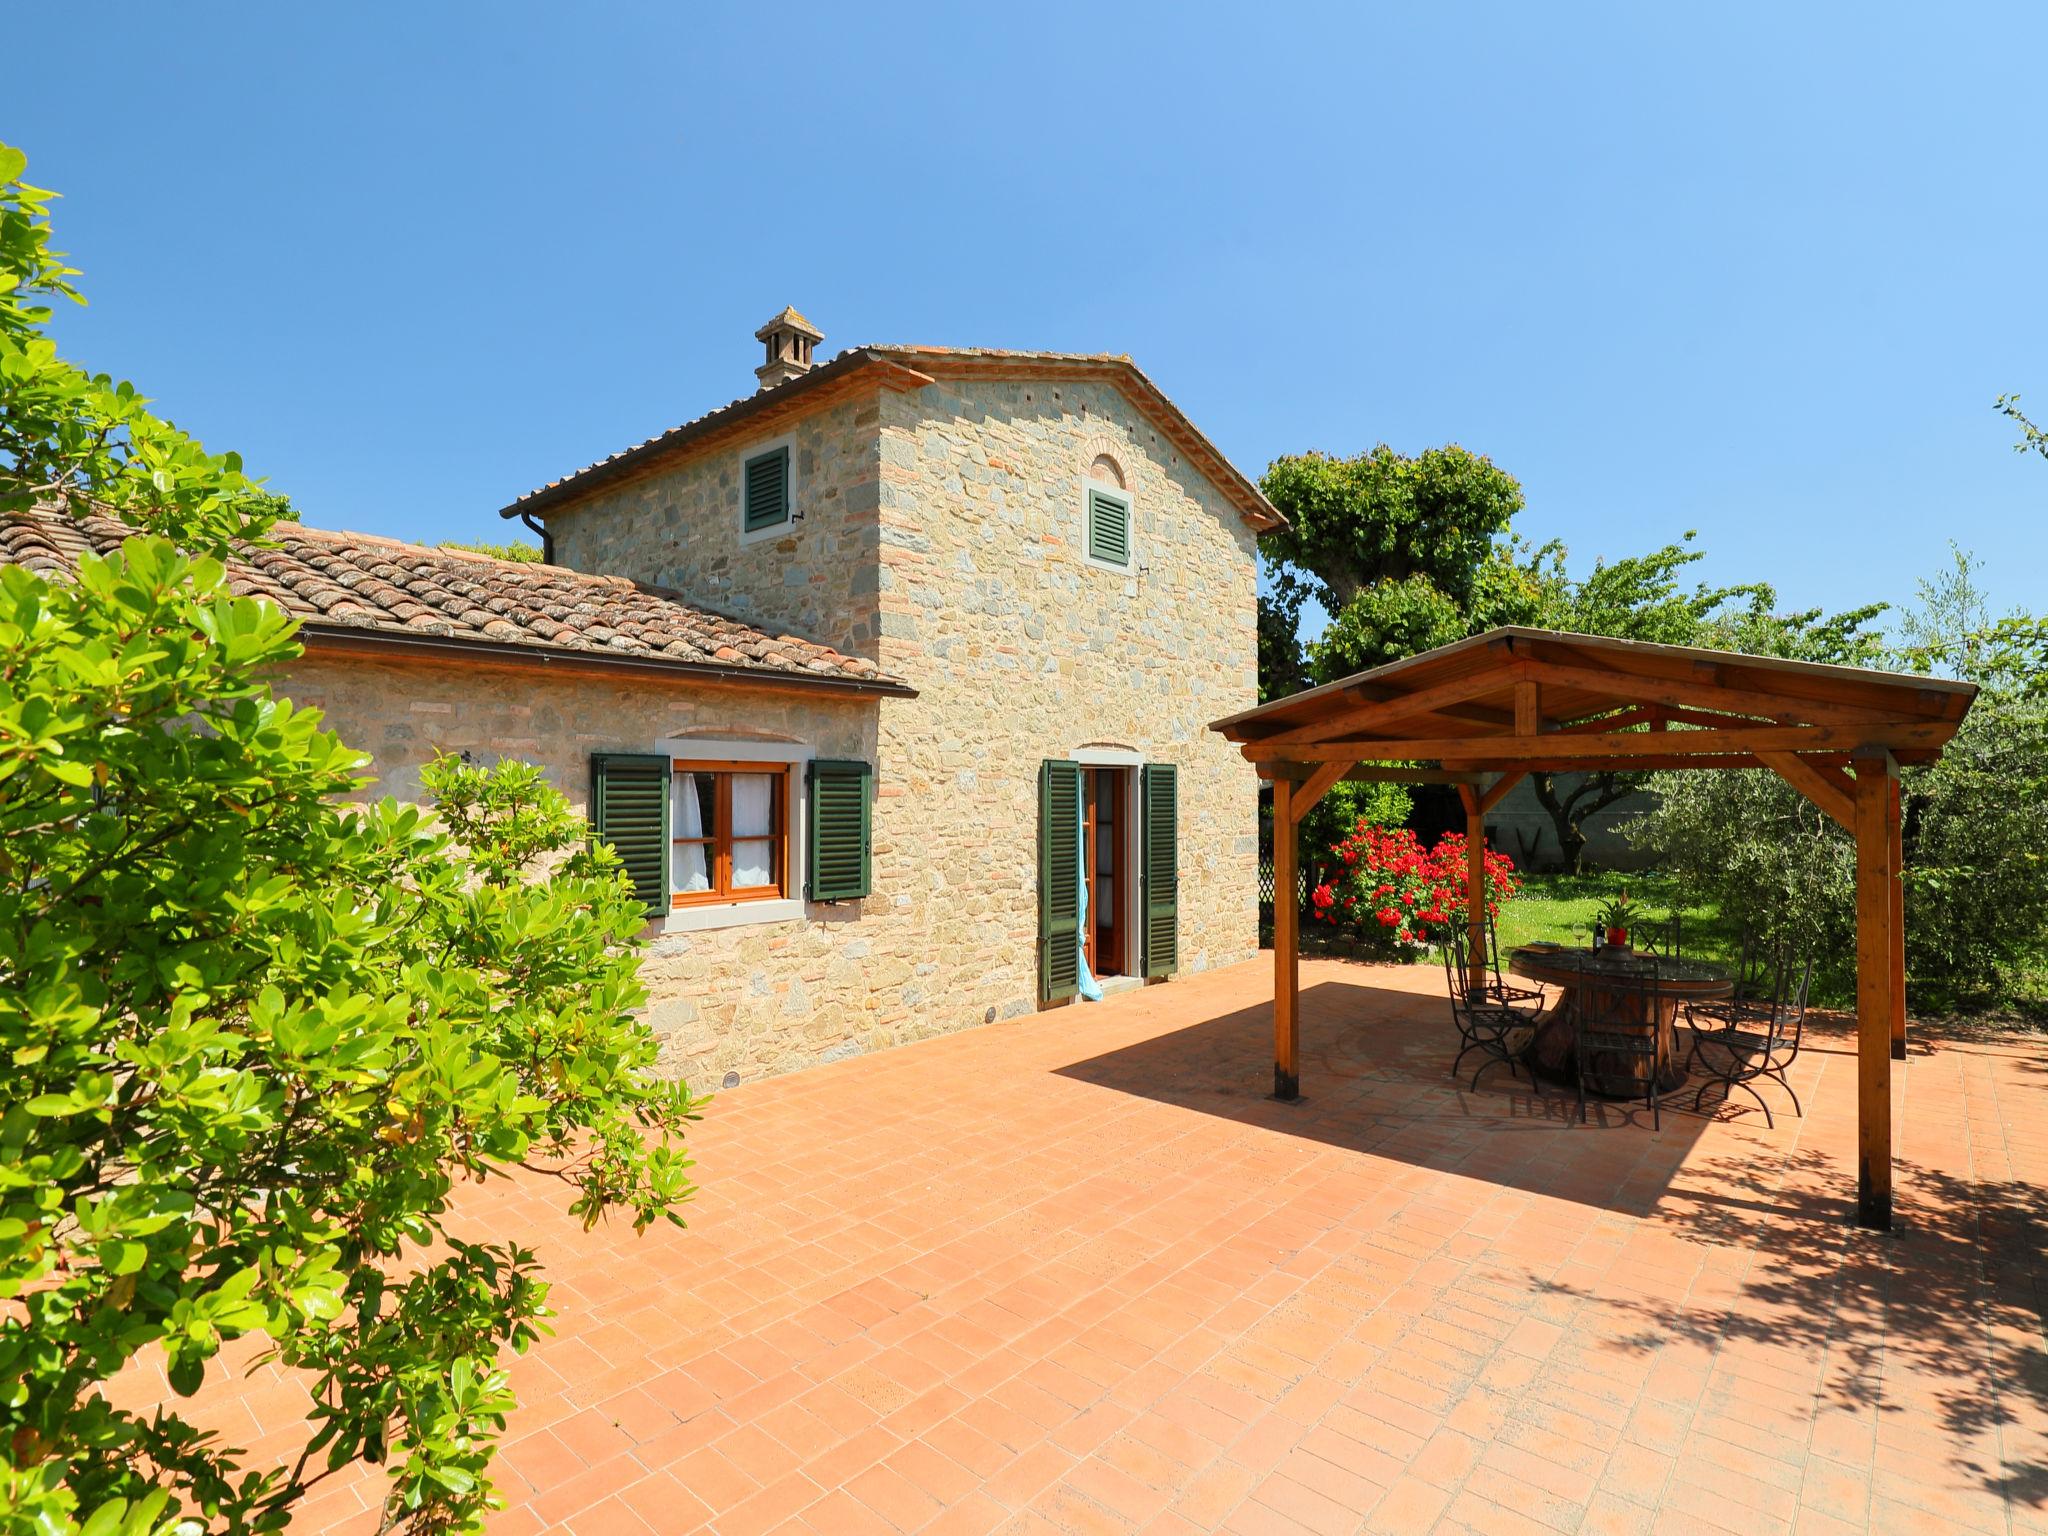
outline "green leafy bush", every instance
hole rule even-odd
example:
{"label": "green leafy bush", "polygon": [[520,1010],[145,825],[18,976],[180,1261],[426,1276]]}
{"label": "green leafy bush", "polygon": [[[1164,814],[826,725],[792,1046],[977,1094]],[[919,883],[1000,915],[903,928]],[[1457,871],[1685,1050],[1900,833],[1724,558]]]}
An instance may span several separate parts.
{"label": "green leafy bush", "polygon": [[1343,781],[1332,786],[1302,820],[1300,828],[1301,848],[1311,851],[1331,849],[1361,823],[1388,828],[1404,826],[1413,809],[1413,795],[1408,786],[1399,784]]}
{"label": "green leafy bush", "polygon": [[[346,807],[366,762],[267,685],[300,652],[282,612],[230,593],[214,553],[261,535],[283,508],[240,469],[151,415],[139,393],[61,361],[39,329],[73,274],[47,246],[47,194],[21,183],[22,156],[0,145],[0,514],[92,504],[173,539],[139,536],[62,584],[0,567],[0,1121],[0,1531],[105,1536],[282,1529],[309,1487],[359,1460],[389,1468],[386,1528],[421,1533],[481,1529],[495,1437],[514,1403],[499,1358],[544,1327],[546,1288],[530,1251],[465,1230],[450,1199],[457,1183],[528,1167],[560,1180],[586,1223],[620,1211],[638,1228],[675,1216],[690,1189],[681,1135],[695,1108],[684,1086],[657,1080],[634,950],[644,916],[614,858],[533,768],[440,761],[424,777],[439,818],[392,802]],[[114,1406],[103,1385],[143,1356],[160,1361],[177,1394],[204,1391],[223,1346],[239,1339],[301,1375],[316,1399],[295,1463],[258,1469],[171,1407],[144,1415]]]}
{"label": "green leafy bush", "polygon": [[539,545],[519,540],[506,542],[446,540],[436,547],[482,555],[514,563],[540,563],[543,558],[543,551]]}
{"label": "green leafy bush", "polygon": [[1907,953],[1909,977],[1941,1002],[2011,1001],[2048,940],[2048,742],[2048,703],[1985,694],[1937,764],[1904,776]]}
{"label": "green leafy bush", "polygon": [[[651,1077],[656,1043],[634,1016],[641,909],[608,850],[586,847],[586,824],[529,767],[435,762],[425,776],[441,821],[393,802],[343,808],[365,761],[263,682],[297,652],[290,621],[275,608],[228,594],[220,566],[141,537],[59,586],[12,566],[0,572],[0,1045],[11,1067],[0,1089],[0,1379],[0,1512],[55,1528],[110,1501],[170,1490],[182,1508],[260,1529],[276,1527],[321,1472],[363,1458],[390,1465],[394,1498],[420,1531],[467,1527],[486,1504],[491,1440],[512,1403],[497,1351],[532,1338],[547,1294],[529,1251],[467,1235],[450,1216],[454,1184],[536,1163],[567,1182],[586,1222],[620,1206],[638,1227],[670,1215],[689,1189],[679,1134],[693,1107],[685,1088]],[[307,1372],[318,1402],[299,1467],[258,1476],[180,1419],[117,1410],[99,1386],[140,1352],[159,1349],[175,1391],[198,1392],[223,1342],[264,1333],[275,1360]]]}

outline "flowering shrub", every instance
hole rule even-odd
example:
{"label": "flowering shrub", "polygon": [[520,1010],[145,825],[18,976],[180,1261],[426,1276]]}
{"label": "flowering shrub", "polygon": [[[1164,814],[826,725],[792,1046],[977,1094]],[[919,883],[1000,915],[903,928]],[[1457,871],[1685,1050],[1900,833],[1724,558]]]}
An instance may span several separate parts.
{"label": "flowering shrub", "polygon": [[[1433,848],[1425,848],[1410,829],[1381,827],[1361,818],[1331,851],[1336,864],[1310,892],[1313,919],[1346,929],[1372,949],[1403,958],[1440,937],[1445,926],[1464,921],[1467,897],[1466,840],[1462,832],[1445,833]],[[1520,888],[1510,857],[1490,850],[1484,856],[1489,911],[1493,913]]]}

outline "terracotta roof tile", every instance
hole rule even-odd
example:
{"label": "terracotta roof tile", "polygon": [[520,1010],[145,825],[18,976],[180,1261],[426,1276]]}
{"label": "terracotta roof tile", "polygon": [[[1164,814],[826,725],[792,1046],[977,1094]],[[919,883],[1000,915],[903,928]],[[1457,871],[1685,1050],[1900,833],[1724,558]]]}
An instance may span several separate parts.
{"label": "terracotta roof tile", "polygon": [[[777,635],[694,605],[675,592],[619,578],[400,542],[381,537],[284,523],[274,529],[270,547],[248,547],[229,564],[229,585],[238,594],[262,598],[307,621],[373,632],[430,634],[564,651],[639,656],[782,675],[822,676],[901,687],[871,662],[798,637]],[[67,577],[83,551],[109,552],[135,530],[114,518],[44,511],[0,522],[0,564],[18,564],[47,577]]]}

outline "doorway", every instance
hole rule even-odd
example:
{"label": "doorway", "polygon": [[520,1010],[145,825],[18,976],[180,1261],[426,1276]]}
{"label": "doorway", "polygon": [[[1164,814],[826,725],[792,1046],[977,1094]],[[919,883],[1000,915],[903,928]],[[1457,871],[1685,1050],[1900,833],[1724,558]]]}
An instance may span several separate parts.
{"label": "doorway", "polygon": [[1090,970],[1098,979],[1126,973],[1128,921],[1124,909],[1126,857],[1129,830],[1126,824],[1130,768],[1089,766],[1082,769],[1084,866],[1088,873],[1088,909],[1083,949]]}

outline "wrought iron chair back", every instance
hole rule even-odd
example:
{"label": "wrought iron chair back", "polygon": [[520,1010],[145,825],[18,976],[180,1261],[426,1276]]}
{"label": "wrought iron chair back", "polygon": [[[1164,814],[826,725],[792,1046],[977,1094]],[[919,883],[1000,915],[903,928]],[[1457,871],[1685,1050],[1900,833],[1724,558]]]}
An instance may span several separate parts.
{"label": "wrought iron chair back", "polygon": [[1745,924],[1741,934],[1733,997],[1735,1001],[1747,1003],[1774,1003],[1784,944],[1782,939],[1769,939],[1751,924]]}
{"label": "wrought iron chair back", "polygon": [[1632,939],[1637,950],[1648,955],[1672,959],[1683,958],[1683,915],[1675,910],[1664,920],[1639,920],[1632,929]]}

